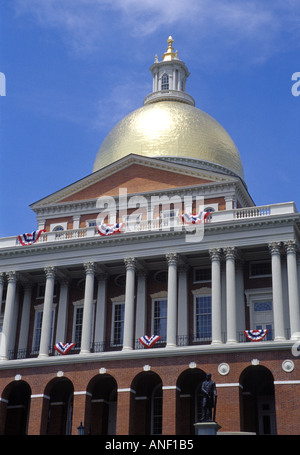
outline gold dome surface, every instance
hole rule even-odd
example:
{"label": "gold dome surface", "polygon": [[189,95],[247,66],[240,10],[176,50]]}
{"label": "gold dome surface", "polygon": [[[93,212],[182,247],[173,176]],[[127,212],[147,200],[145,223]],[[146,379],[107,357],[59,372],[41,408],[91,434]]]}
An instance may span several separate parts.
{"label": "gold dome surface", "polygon": [[232,139],[221,125],[210,116],[196,107],[180,102],[163,100],[152,104],[145,105],[129,114],[116,125],[105,138],[99,149],[94,163],[93,172],[98,170],[130,154],[134,154],[149,157],[164,157],[187,158],[199,160],[219,165],[235,173],[243,179],[244,175],[240,155]]}

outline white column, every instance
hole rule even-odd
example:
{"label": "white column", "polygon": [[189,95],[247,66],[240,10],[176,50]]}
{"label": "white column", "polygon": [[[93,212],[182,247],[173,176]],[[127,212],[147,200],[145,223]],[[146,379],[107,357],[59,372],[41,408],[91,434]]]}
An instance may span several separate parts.
{"label": "white column", "polygon": [[281,265],[281,242],[274,242],[269,245],[269,249],[271,253],[272,271],[272,280],[273,302],[274,331],[274,341],[280,341],[285,339],[284,328],[284,321],[283,298],[282,282]]}
{"label": "white column", "polygon": [[178,267],[178,336],[187,337],[188,335],[188,307],[187,298],[188,294],[187,285],[187,279],[188,265],[183,265]]}
{"label": "white column", "polygon": [[237,335],[236,322],[237,318],[236,305],[236,288],[235,265],[235,259],[236,251],[234,247],[228,247],[224,249],[224,253],[226,258],[226,311],[227,333],[227,343],[237,343]]}
{"label": "white column", "polygon": [[137,293],[136,316],[136,323],[135,338],[136,340],[142,336],[147,334],[145,333],[146,327],[146,271],[139,271],[137,274]]}
{"label": "white column", "polygon": [[295,241],[289,241],[285,243],[287,255],[287,264],[288,282],[289,304],[290,327],[291,333],[291,339],[299,339],[300,335],[300,311],[298,275],[297,266],[297,245]]}
{"label": "white column", "polygon": [[6,300],[4,314],[3,326],[2,330],[0,352],[0,360],[8,360],[8,351],[11,345],[11,334],[13,330],[14,320],[17,316],[15,313],[16,288],[17,282],[17,272],[13,271],[7,273],[7,278],[8,282]]}
{"label": "white column", "polygon": [[1,314],[1,310],[3,297],[4,279],[4,273],[0,273],[0,312]]}
{"label": "white column", "polygon": [[85,263],[84,266],[86,274],[85,285],[84,303],[83,316],[82,328],[81,345],[81,349],[80,354],[85,354],[90,352],[91,343],[92,327],[93,306],[94,288],[95,267],[94,263]]}
{"label": "white column", "polygon": [[73,229],[79,229],[80,225],[80,215],[74,215],[73,218]]}
{"label": "white column", "polygon": [[58,312],[56,332],[56,343],[61,342],[65,343],[66,342],[70,342],[73,340],[67,340],[66,337],[67,320],[68,308],[68,292],[69,284],[67,279],[61,281],[60,286],[59,303],[58,308]]}
{"label": "white column", "polygon": [[167,311],[167,340],[166,347],[176,347],[177,323],[177,262],[178,258],[176,253],[168,253],[166,257],[168,264],[168,288]]}
{"label": "white column", "polygon": [[46,282],[44,302],[43,308],[43,312],[40,343],[39,353],[39,357],[48,357],[49,353],[51,329],[52,316],[53,306],[54,286],[55,282],[55,267],[50,266],[45,268],[44,270],[46,274]]}
{"label": "white column", "polygon": [[107,296],[106,298],[107,290],[107,278],[108,278],[107,274],[102,273],[97,276],[98,283],[97,294],[96,312],[95,329],[95,343],[102,343],[105,341],[106,315],[106,304]]}
{"label": "white column", "polygon": [[30,283],[25,283],[23,284],[24,292],[22,309],[21,322],[20,333],[19,337],[18,350],[26,350],[27,348],[29,331],[30,313],[32,290],[33,284],[29,282]]}
{"label": "white column", "polygon": [[134,305],[135,283],[135,271],[136,263],[135,258],[126,258],[124,260],[126,268],[126,276],[125,299],[124,327],[123,350],[133,350],[134,325]]}
{"label": "white column", "polygon": [[212,292],[212,344],[217,344],[222,343],[221,322],[222,318],[221,309],[221,255],[221,249],[216,248],[209,251],[211,259]]}

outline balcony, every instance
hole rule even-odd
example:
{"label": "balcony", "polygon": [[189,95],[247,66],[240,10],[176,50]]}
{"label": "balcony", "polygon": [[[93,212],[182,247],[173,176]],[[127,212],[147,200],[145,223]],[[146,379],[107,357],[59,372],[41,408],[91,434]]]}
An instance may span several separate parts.
{"label": "balcony", "polygon": [[[230,222],[234,222],[238,223],[245,220],[266,219],[277,216],[285,216],[298,213],[294,203],[290,202],[288,203],[274,204],[270,205],[250,207],[228,210],[213,212],[210,218],[207,222],[214,225]],[[147,233],[172,230],[185,230],[180,216],[169,218],[159,218],[152,220],[143,220],[126,223],[122,233],[128,235],[141,232]],[[78,229],[62,231],[55,231],[43,233],[35,245],[41,245],[56,242],[80,241],[81,239],[102,238],[95,227],[86,227]],[[0,238],[0,249],[18,247],[22,247],[18,240],[17,236]]]}
{"label": "balcony", "polygon": [[[211,344],[211,337],[209,336],[200,338],[193,335],[179,335],[177,338],[177,348],[204,346],[209,347]],[[90,350],[91,354],[99,354],[109,352],[122,351],[124,345],[120,344],[115,344],[109,341],[104,341],[91,343]],[[9,353],[8,360],[16,360],[37,358],[39,353],[39,348],[30,348],[32,349],[10,350]],[[147,350],[152,351],[159,348],[166,348],[166,338],[163,337],[156,342],[152,348],[146,348],[137,338],[134,343],[134,351]],[[237,334],[237,345],[253,343],[245,335],[243,331],[239,331]],[[257,346],[261,343],[272,342],[273,340],[273,334],[271,331],[263,340],[255,342],[254,345]],[[65,356],[80,354],[80,347],[77,343]],[[52,345],[49,349],[49,357],[57,356],[61,356]],[[226,333],[222,333],[222,342],[225,347],[226,344]],[[290,334],[290,330],[286,328],[286,340],[289,340]]]}

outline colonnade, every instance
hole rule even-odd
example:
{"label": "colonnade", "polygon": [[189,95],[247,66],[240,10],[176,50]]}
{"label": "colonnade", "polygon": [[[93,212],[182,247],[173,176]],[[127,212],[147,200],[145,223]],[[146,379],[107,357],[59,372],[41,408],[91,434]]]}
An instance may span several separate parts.
{"label": "colonnade", "polygon": [[[239,259],[239,250],[235,247],[217,248],[209,250],[211,260],[212,344],[222,343],[222,316],[221,261],[225,259],[226,283],[226,320],[227,344],[237,343],[237,266]],[[129,350],[134,349],[134,340],[138,337],[143,335],[142,331],[145,327],[146,315],[145,305],[146,279],[145,274],[137,271],[137,258],[126,258],[124,262],[126,270],[125,303],[124,328],[123,350]],[[188,318],[187,311],[187,268],[179,266],[179,254],[170,252],[166,257],[168,268],[167,311],[167,333],[166,348],[173,348],[177,346],[178,323],[179,319],[181,327],[186,325],[186,335]],[[90,262],[84,264],[85,274],[85,287],[81,345],[80,354],[86,354],[90,352],[93,311],[95,278],[99,279],[96,309],[96,327],[95,340],[104,341],[106,305],[106,276],[102,273],[99,277],[96,272],[96,264]],[[273,313],[274,323],[274,341],[285,341],[284,310],[281,258],[282,252],[282,242],[269,243],[272,267]],[[287,267],[290,329],[293,338],[299,337],[300,329],[299,287],[297,265],[297,246],[295,241],[289,241],[284,243],[285,252],[287,257]],[[8,360],[8,352],[14,345],[14,339],[16,331],[17,310],[16,305],[16,289],[19,275],[17,271],[11,271],[6,274],[7,278],[7,290],[0,349],[0,360]],[[49,348],[56,268],[51,266],[44,269],[46,280],[39,351],[39,358],[46,358],[49,354]],[[22,314],[19,338],[19,349],[27,346],[29,323],[29,314],[32,284],[27,282],[24,286]],[[57,328],[57,335],[63,338],[66,328],[66,311],[68,295],[68,281],[62,281],[60,290],[59,313]],[[4,274],[0,274],[0,301],[2,301]],[[137,279],[137,310],[135,310],[135,299],[136,277]]]}

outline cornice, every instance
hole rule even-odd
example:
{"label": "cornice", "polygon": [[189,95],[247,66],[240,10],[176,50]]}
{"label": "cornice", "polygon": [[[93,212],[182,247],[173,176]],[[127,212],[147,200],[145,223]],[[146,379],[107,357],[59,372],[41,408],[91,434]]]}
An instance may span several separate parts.
{"label": "cornice", "polygon": [[40,359],[40,358],[1,361],[0,366],[0,370],[21,370],[25,368],[37,368],[53,366],[61,367],[61,365],[72,365],[80,363],[96,363],[98,362],[102,364],[106,361],[122,361],[157,358],[184,357],[195,355],[232,354],[241,353],[249,353],[277,351],[291,351],[294,341],[289,340],[280,342],[267,341],[252,343],[250,348],[249,343],[238,343],[229,345],[225,344],[213,345],[205,345],[165,348],[146,349],[123,351],[112,351],[99,353],[77,354],[69,354],[65,356],[51,356],[47,358]]}

